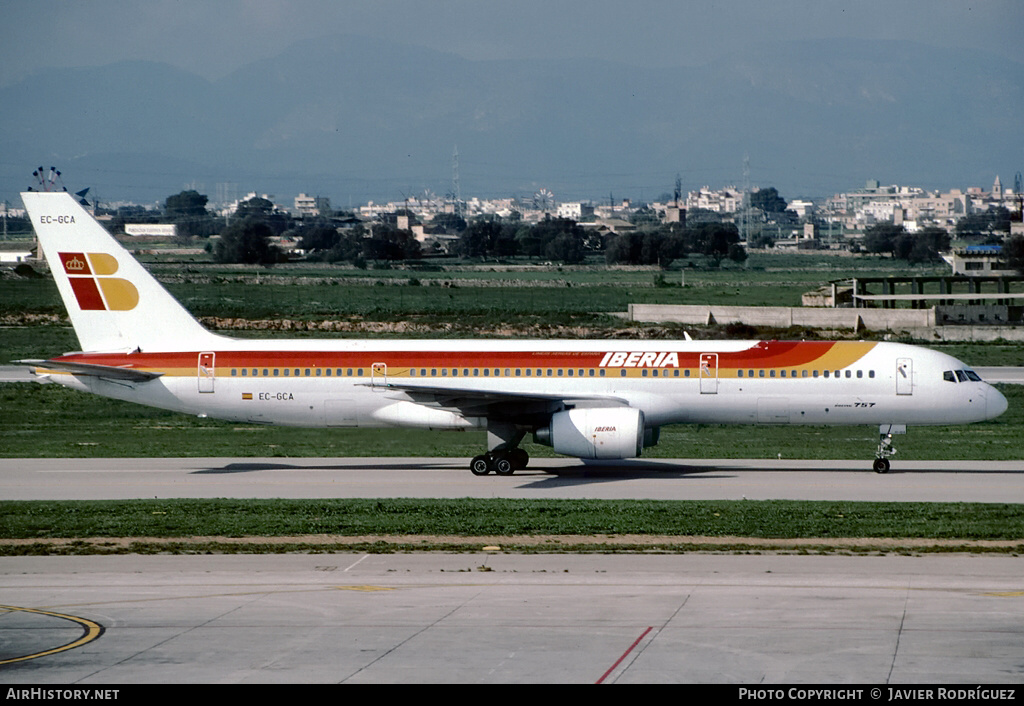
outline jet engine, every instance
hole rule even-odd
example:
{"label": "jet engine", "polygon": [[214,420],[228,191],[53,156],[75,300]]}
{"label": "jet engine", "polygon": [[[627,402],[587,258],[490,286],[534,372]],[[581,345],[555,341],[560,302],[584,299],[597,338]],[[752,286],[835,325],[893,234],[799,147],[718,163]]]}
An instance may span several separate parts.
{"label": "jet engine", "polygon": [[645,440],[644,416],[641,411],[627,407],[616,408],[579,408],[554,413],[548,426],[538,429],[534,434],[534,442],[552,447],[557,453],[588,459],[619,459],[640,456]]}

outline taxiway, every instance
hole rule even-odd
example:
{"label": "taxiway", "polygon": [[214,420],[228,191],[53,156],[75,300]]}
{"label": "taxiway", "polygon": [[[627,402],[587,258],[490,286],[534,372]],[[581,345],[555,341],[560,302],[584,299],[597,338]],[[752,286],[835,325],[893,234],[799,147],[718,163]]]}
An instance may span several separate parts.
{"label": "taxiway", "polygon": [[534,458],[528,468],[511,476],[473,476],[468,469],[468,459],[426,458],[102,458],[94,459],[0,459],[0,498],[19,500],[171,498],[260,498],[469,497],[643,499],[784,499],[817,500],[1011,502],[1024,500],[1024,461],[895,461],[889,474],[874,474],[867,461],[819,461],[763,459],[688,460],[664,459],[588,463],[566,458]]}

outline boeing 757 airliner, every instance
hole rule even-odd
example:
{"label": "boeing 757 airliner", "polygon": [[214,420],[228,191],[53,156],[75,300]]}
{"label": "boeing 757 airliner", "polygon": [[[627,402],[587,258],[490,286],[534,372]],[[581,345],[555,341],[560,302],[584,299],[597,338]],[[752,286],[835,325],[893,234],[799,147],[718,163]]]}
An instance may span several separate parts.
{"label": "boeing 757 airliner", "polygon": [[36,375],[78,390],[175,411],[240,422],[317,427],[410,427],[432,429],[487,429],[487,449],[469,463],[473,474],[509,474],[528,465],[528,455],[519,445],[527,434],[561,454],[588,459],[632,458],[657,443],[661,426],[672,424],[878,425],[880,438],[873,469],[889,471],[893,434],[905,433],[907,426],[964,424],[996,418],[1008,408],[1004,396],[956,358],[924,348],[888,342],[677,341],[331,340],[240,340],[208,332],[67,192],[29,192],[21,194],[83,351],[30,362]]}

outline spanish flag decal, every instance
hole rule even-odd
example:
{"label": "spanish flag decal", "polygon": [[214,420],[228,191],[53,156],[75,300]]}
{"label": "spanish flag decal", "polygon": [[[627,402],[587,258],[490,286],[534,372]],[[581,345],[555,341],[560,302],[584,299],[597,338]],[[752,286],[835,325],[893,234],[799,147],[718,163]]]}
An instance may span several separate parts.
{"label": "spanish flag decal", "polygon": [[139,292],[132,283],[122,278],[109,276],[116,273],[119,266],[117,261],[113,256],[103,253],[59,253],[60,260],[69,279],[70,284],[80,308],[84,310],[95,310],[126,311],[134,309],[139,301]]}

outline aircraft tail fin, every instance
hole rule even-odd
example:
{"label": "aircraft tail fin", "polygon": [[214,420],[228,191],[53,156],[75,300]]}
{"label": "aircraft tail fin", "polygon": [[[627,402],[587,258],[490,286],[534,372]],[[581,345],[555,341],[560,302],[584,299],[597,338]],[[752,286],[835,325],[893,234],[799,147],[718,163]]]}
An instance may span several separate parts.
{"label": "aircraft tail fin", "polygon": [[21,195],[83,351],[145,350],[195,350],[209,347],[219,337],[208,331],[123,247],[67,192],[28,192]]}

